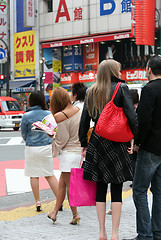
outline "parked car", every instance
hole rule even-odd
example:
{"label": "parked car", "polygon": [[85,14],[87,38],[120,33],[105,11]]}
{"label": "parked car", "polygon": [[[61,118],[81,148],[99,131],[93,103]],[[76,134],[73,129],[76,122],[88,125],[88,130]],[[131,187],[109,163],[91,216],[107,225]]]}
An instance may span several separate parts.
{"label": "parked car", "polygon": [[9,97],[2,96],[4,97],[0,97],[0,128],[6,128],[10,127],[14,129],[16,131],[18,131],[20,127],[21,120],[24,113],[24,112],[21,107],[17,100],[13,98]]}

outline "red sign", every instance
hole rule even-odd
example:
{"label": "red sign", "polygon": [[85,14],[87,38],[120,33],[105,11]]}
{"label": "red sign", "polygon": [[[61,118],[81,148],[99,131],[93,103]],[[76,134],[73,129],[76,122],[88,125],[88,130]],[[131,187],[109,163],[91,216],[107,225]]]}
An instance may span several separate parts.
{"label": "red sign", "polygon": [[45,76],[44,83],[48,83],[49,84],[53,83],[53,72],[45,72]]}
{"label": "red sign", "polygon": [[78,82],[95,82],[96,80],[97,75],[97,71],[88,71],[82,74],[80,71],[78,74]]}
{"label": "red sign", "polygon": [[60,83],[61,84],[72,84],[77,82],[77,73],[72,73],[74,72],[70,73],[61,74]]}
{"label": "red sign", "polygon": [[65,46],[72,45],[86,44],[99,42],[104,41],[116,40],[123,39],[132,38],[133,36],[130,31],[125,33],[115,34],[109,34],[96,36],[92,37],[82,38],[77,38],[73,40],[71,40],[57,41],[50,43],[46,43],[42,44],[42,48],[49,48]]}
{"label": "red sign", "polygon": [[155,9],[156,3],[155,5],[155,0],[148,0],[150,1],[144,0],[139,0],[135,1],[135,19],[136,25],[135,23],[136,40],[136,44],[139,45],[149,45],[154,46],[155,44]]}
{"label": "red sign", "polygon": [[[56,18],[55,23],[58,23],[59,22],[59,18],[62,17],[66,17],[67,21],[70,21],[70,17],[69,14],[65,0],[60,0],[58,9]],[[64,9],[63,11],[61,10]]]}
{"label": "red sign", "polygon": [[78,7],[80,8],[75,8],[74,11],[74,21],[77,20],[82,20],[82,7]]}
{"label": "red sign", "polygon": [[122,77],[123,80],[128,81],[146,81],[148,80],[146,76],[146,69],[132,69],[128,70],[123,70],[121,71]]}
{"label": "red sign", "polygon": [[98,43],[91,43],[86,46],[87,45],[83,45],[83,69],[86,69],[87,66],[91,66],[93,70],[98,68],[99,60],[99,47]]}

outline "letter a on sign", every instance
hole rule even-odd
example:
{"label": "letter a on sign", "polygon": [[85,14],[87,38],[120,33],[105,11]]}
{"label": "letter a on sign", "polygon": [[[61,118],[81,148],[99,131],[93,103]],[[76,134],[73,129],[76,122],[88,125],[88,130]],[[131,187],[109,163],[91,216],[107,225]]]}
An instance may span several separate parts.
{"label": "letter a on sign", "polygon": [[[58,23],[59,22],[59,18],[62,17],[66,17],[67,21],[70,21],[70,17],[69,14],[65,0],[60,0],[59,6],[58,9],[56,18],[55,23]],[[61,11],[61,10],[63,6],[64,11]]]}

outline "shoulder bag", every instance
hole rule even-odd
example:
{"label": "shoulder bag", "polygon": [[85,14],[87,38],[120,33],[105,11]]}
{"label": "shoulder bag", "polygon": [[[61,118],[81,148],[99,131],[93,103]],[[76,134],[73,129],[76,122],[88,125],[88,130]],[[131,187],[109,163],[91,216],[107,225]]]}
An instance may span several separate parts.
{"label": "shoulder bag", "polygon": [[95,132],[100,136],[106,139],[117,142],[127,142],[131,140],[134,137],[129,126],[126,115],[125,114],[122,107],[117,107],[114,103],[113,101],[119,88],[121,84],[121,82],[119,82],[116,86],[113,95],[111,99],[105,106],[101,113],[96,125]]}

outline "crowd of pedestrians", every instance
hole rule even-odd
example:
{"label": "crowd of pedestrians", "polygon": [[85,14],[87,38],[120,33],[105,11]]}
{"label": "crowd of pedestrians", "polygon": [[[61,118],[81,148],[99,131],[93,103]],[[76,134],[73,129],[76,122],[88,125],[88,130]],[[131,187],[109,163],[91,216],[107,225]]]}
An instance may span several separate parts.
{"label": "crowd of pedestrians", "polygon": [[[70,199],[70,176],[71,168],[79,168],[83,156],[85,157],[83,178],[97,183],[96,196],[96,205],[99,228],[99,240],[105,240],[110,238],[106,232],[105,218],[106,210],[106,197],[108,185],[111,184],[111,202],[112,224],[112,233],[111,240],[119,240],[119,227],[121,214],[122,200],[122,187],[124,182],[129,181],[133,181],[133,197],[136,208],[137,232],[136,240],[161,240],[161,130],[161,57],[157,56],[153,56],[148,60],[146,68],[146,75],[149,81],[142,89],[140,100],[136,91],[130,91],[126,84],[121,78],[121,67],[120,63],[112,59],[105,60],[101,62],[98,68],[96,82],[87,90],[85,85],[81,83],[74,84],[71,88],[71,98],[66,90],[60,87],[55,88],[50,99],[50,111],[46,108],[44,95],[38,91],[33,91],[29,97],[29,108],[22,118],[21,129],[22,136],[26,143],[25,152],[25,175],[30,177],[30,181],[36,204],[36,210],[41,211],[41,204],[39,194],[39,177],[45,177],[56,197],[56,204],[52,211],[48,213],[47,217],[55,223],[58,212],[62,207],[66,194]],[[118,82],[122,82],[113,101],[115,106],[123,109],[125,115],[131,131],[134,137],[128,142],[111,141],[98,135],[95,131],[96,124],[106,104],[110,102]],[[52,137],[43,132],[32,131],[32,123],[36,121],[41,121],[45,115],[52,113],[57,123],[57,130],[56,135]],[[59,183],[56,179],[53,172],[53,156],[59,156],[59,165],[61,173]],[[79,224],[81,217],[78,212],[76,207],[71,207],[73,217],[70,224],[76,225]],[[149,186],[153,195],[152,210],[152,214],[150,214],[147,198],[147,193]],[[94,123],[92,134],[88,143],[88,132],[90,128],[91,119]]]}

